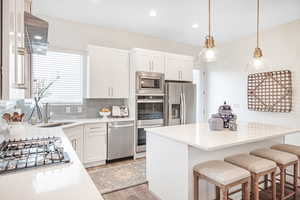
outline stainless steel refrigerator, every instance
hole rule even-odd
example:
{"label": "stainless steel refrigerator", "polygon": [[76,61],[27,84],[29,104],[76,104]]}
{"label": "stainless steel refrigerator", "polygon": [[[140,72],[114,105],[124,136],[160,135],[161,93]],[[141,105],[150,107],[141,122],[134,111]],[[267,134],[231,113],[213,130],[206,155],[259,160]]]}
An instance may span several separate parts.
{"label": "stainless steel refrigerator", "polygon": [[165,125],[177,125],[182,124],[195,123],[196,119],[196,85],[191,83],[168,82],[166,82],[165,87],[165,91],[166,95],[165,100]]}

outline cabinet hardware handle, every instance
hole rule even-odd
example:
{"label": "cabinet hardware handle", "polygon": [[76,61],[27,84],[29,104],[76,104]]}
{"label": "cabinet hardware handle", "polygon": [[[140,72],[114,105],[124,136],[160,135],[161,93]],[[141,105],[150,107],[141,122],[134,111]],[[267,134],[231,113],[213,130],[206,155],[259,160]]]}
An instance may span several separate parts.
{"label": "cabinet hardware handle", "polygon": [[111,89],[112,93],[111,91],[111,96],[114,96],[114,92],[112,87]]}
{"label": "cabinet hardware handle", "polygon": [[26,52],[26,49],[23,47],[18,47],[17,50],[17,54],[20,55],[24,56]]}

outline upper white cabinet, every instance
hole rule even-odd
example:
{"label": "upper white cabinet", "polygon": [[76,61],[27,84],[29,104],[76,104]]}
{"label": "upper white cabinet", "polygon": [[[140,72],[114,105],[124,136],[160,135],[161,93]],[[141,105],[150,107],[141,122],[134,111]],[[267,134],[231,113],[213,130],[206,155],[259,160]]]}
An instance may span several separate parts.
{"label": "upper white cabinet", "polygon": [[193,81],[193,67],[194,63],[193,58],[194,57],[181,55],[171,54],[166,54],[165,59],[165,79],[167,80],[180,81]]}
{"label": "upper white cabinet", "polygon": [[25,67],[25,58],[26,54],[24,40],[24,14],[25,0],[4,0],[3,3],[3,67],[3,99],[10,99],[25,98],[25,93],[24,89],[29,85],[26,82],[27,69]]}
{"label": "upper white cabinet", "polygon": [[165,68],[164,67],[164,57],[163,53],[155,51],[140,49],[134,49],[132,52],[131,57],[132,55],[132,63],[136,71],[153,72],[164,73]]}
{"label": "upper white cabinet", "polygon": [[129,52],[125,50],[116,49],[96,46],[89,45],[88,50],[88,56],[87,79],[87,87],[86,98],[129,98]]}

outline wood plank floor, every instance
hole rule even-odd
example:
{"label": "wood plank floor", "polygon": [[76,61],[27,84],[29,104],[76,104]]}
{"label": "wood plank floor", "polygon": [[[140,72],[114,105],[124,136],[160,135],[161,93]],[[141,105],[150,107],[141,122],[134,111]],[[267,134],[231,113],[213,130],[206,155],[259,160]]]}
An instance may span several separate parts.
{"label": "wood plank floor", "polygon": [[103,198],[106,200],[160,200],[154,196],[149,192],[147,184],[143,184],[138,186],[137,186],[123,190],[103,195]]}

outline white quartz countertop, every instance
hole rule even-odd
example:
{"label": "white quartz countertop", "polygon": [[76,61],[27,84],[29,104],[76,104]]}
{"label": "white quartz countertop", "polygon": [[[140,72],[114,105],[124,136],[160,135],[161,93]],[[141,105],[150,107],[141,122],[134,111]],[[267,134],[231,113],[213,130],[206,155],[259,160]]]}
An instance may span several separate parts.
{"label": "white quartz countertop", "polygon": [[131,121],[135,121],[135,119],[130,117],[125,117],[123,118],[101,118],[83,119],[72,119],[58,120],[50,121],[49,123],[45,124],[38,124],[35,126],[40,126],[49,125],[57,123],[66,122],[72,122],[69,124],[61,126],[63,128],[68,128],[83,125],[97,123],[105,123],[122,122]]}
{"label": "white quartz countertop", "polygon": [[286,135],[300,132],[300,129],[289,128],[276,125],[265,124],[259,123],[238,123],[238,131],[231,131],[227,129],[220,131],[210,131],[209,128],[208,123],[198,123],[196,124],[192,124],[173,126],[146,129],[147,134],[156,134],[160,136],[174,140],[178,142],[186,144],[197,148],[202,150],[209,151],[213,151],[222,149],[238,145],[260,141]]}
{"label": "white quartz countertop", "polygon": [[83,200],[104,200],[92,181],[90,177],[82,165],[68,140],[64,134],[61,128],[38,128],[27,125],[15,125],[11,131],[9,138],[17,138],[49,136],[57,136],[62,138],[62,144],[65,151],[70,155],[71,163],[29,169],[22,171],[0,175],[0,199],[7,200]]}

